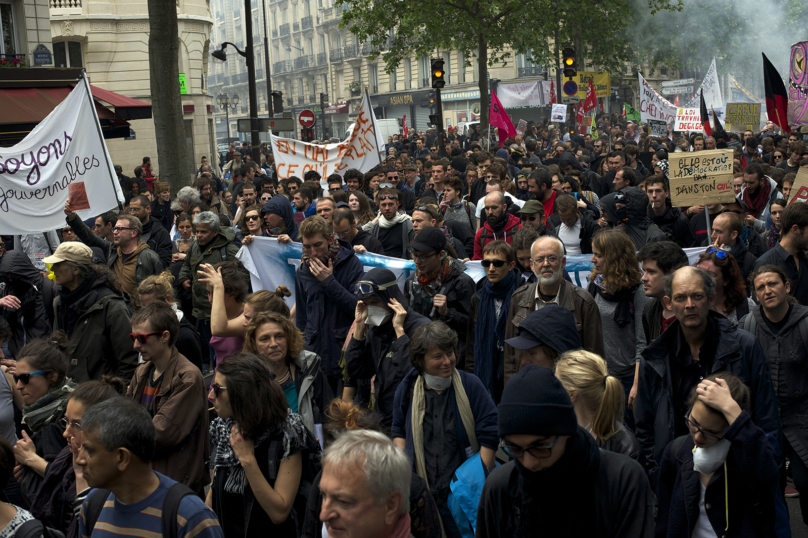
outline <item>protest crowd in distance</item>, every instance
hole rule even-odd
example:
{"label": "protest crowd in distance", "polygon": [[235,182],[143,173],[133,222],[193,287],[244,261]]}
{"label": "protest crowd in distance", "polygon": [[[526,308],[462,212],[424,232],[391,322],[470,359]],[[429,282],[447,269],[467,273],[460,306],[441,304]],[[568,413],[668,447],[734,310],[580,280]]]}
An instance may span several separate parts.
{"label": "protest crowd in distance", "polygon": [[[377,143],[369,106],[348,142],[318,145],[274,137],[260,148],[258,163],[248,142],[202,159],[191,183],[174,193],[148,156],[134,168],[115,166],[121,206],[102,212],[89,176],[108,165],[103,152],[52,191],[64,195],[56,228],[2,236],[0,267],[0,400],[0,480],[7,503],[0,506],[0,536],[54,536],[274,536],[284,538],[504,538],[548,535],[592,537],[785,537],[808,520],[808,156],[804,134],[774,126],[736,131],[698,112],[667,113],[661,96],[646,93],[663,110],[651,125],[604,112],[594,113],[591,134],[565,134],[548,121],[465,133],[410,130]],[[790,520],[786,499],[799,496],[799,521]],[[727,116],[755,115],[754,107],[727,108]],[[699,130],[675,130],[676,114]],[[20,199],[8,194],[9,212],[19,209]]]}

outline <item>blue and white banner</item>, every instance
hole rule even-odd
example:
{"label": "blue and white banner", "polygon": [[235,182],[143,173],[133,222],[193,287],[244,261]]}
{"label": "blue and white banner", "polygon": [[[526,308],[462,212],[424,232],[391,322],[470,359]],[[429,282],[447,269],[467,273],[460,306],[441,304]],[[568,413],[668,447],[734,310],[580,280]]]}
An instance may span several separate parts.
{"label": "blue and white banner", "polygon": [[[290,308],[295,302],[295,272],[301,263],[302,251],[302,243],[279,243],[276,238],[256,237],[250,245],[242,247],[237,256],[251,275],[252,287],[254,291],[265,289],[273,291],[280,285],[286,286],[293,294],[286,300]],[[413,261],[371,254],[358,254],[366,271],[376,267],[384,267],[396,274],[399,285],[402,289],[406,280],[416,269]],[[591,269],[591,255],[569,255],[566,260],[566,268],[574,284],[584,288],[588,285],[587,278]],[[465,262],[466,272],[476,283],[486,275],[480,261]],[[704,252],[704,247],[685,249],[691,264],[695,263],[700,253]]]}

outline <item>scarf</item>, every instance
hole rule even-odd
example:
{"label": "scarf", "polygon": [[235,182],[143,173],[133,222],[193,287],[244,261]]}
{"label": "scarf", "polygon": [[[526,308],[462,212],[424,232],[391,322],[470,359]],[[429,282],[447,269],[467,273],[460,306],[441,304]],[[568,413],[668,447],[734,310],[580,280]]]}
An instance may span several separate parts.
{"label": "scarf", "polygon": [[417,286],[413,286],[413,291],[417,292],[424,301],[431,302],[434,295],[436,295],[444,280],[452,274],[453,260],[450,256],[445,255],[444,259],[433,280],[422,273],[420,269],[416,269],[416,278]]}
{"label": "scarf", "polygon": [[[429,488],[425,464],[423,424],[426,406],[425,397],[425,383],[423,375],[418,375],[413,388],[411,422],[413,446],[416,466],[416,474],[424,480],[425,488]],[[474,453],[479,452],[480,446],[476,438],[475,421],[466,392],[463,386],[459,372],[455,369],[452,374],[452,385],[454,389],[455,401],[471,447]]]}
{"label": "scarf", "polygon": [[[340,250],[340,245],[336,234],[331,233],[329,240],[329,244],[327,254],[325,258],[319,259],[327,268],[329,259],[335,266]],[[301,259],[308,266],[310,263],[311,258],[307,255],[303,255]]]}
{"label": "scarf", "polygon": [[773,249],[779,242],[780,234],[773,226],[769,231],[767,239],[767,250]]}
{"label": "scarf", "polygon": [[409,538],[411,535],[411,517],[408,512],[401,517],[391,533],[387,538]]}
{"label": "scarf", "polygon": [[61,387],[52,386],[47,393],[32,404],[23,406],[23,416],[22,423],[25,424],[35,433],[41,430],[57,418],[62,418],[69,398],[78,384],[66,377]]}
{"label": "scarf", "polygon": [[[502,365],[503,344],[511,297],[514,291],[521,282],[517,277],[516,272],[512,269],[504,279],[493,285],[486,279],[478,293],[479,303],[476,324],[477,341],[474,351],[474,358],[475,374],[479,377],[489,394],[493,397],[494,379],[500,379],[500,372],[494,372],[494,364]],[[503,300],[498,319],[496,315],[495,300]],[[493,324],[494,332],[490,331]]]}
{"label": "scarf", "polygon": [[[215,449],[214,454],[210,461],[210,465],[215,469],[220,467],[232,469],[224,486],[224,492],[242,494],[246,483],[244,471],[230,444],[229,436],[232,428],[237,422],[234,418],[224,419],[218,416],[210,425],[209,429],[211,444]],[[289,408],[286,422],[281,425],[274,426],[253,441],[256,448],[272,436],[282,434],[283,438],[283,452],[281,460],[285,460],[293,448],[306,445],[306,431],[300,415],[292,412]]]}
{"label": "scarf", "polygon": [[381,215],[378,222],[380,227],[384,229],[388,229],[393,227],[403,222],[411,219],[411,217],[405,213],[397,213],[392,220],[388,220],[384,215]]}
{"label": "scarf", "polygon": [[771,184],[769,181],[767,176],[764,176],[759,190],[757,195],[752,195],[749,188],[744,189],[742,196],[744,203],[746,204],[748,213],[758,218],[765,209],[769,200],[771,189]]}
{"label": "scarf", "polygon": [[633,320],[634,314],[634,306],[633,297],[638,285],[623,289],[617,292],[613,293],[607,291],[604,284],[602,275],[597,275],[595,279],[588,285],[588,291],[593,297],[599,294],[608,301],[617,303],[613,315],[613,319],[617,324],[621,328],[628,324]]}

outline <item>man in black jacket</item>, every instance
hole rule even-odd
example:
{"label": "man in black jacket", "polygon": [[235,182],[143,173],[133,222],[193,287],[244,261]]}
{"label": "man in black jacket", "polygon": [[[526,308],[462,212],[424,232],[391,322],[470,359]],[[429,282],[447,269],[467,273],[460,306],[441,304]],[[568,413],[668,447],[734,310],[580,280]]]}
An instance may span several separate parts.
{"label": "man in black jacket", "polygon": [[130,200],[127,212],[131,215],[138,217],[142,225],[142,234],[140,240],[148,245],[159,256],[164,268],[168,267],[171,262],[172,254],[172,243],[170,239],[169,232],[155,219],[151,218],[151,204],[146,196],[142,195],[137,195]]}
{"label": "man in black jacket", "polygon": [[332,217],[332,224],[333,232],[341,239],[351,244],[357,254],[369,253],[381,255],[385,255],[384,249],[379,240],[363,230],[356,227],[355,218],[353,212],[348,208],[343,207],[335,210]]}
{"label": "man in black jacket", "polygon": [[683,248],[688,248],[695,245],[695,236],[687,218],[679,208],[672,207],[666,182],[664,176],[652,176],[645,181],[645,190],[649,200],[648,217],[667,237],[671,241]]}
{"label": "man in black jacket", "polygon": [[649,538],[654,535],[654,514],[652,490],[639,464],[627,456],[599,449],[597,441],[577,421],[573,405],[567,392],[549,368],[529,364],[525,366],[506,384],[498,410],[498,428],[505,452],[511,456],[511,461],[493,470],[484,485],[478,508],[476,538],[526,538],[536,535],[536,529],[549,536],[616,538],[620,537]]}
{"label": "man in black jacket", "polygon": [[681,267],[689,265],[688,257],[681,247],[671,241],[649,242],[638,251],[638,260],[641,264],[643,273],[641,279],[644,289],[645,296],[651,299],[645,303],[643,314],[643,326],[647,342],[652,342],[658,338],[667,327],[675,321],[675,317],[672,311],[666,307],[663,301],[665,284],[665,278]]}
{"label": "man in black jacket", "polygon": [[571,255],[592,253],[592,236],[600,229],[596,222],[592,219],[591,214],[587,209],[579,208],[576,199],[569,195],[559,195],[555,202],[558,212],[550,216],[548,222],[560,240],[564,243],[566,254]]}

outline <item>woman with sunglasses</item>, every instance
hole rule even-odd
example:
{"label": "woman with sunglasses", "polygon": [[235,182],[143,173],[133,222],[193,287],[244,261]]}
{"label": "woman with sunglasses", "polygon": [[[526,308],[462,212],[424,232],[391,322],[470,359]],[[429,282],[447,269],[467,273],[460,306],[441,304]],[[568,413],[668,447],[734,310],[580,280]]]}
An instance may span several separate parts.
{"label": "woman with sunglasses", "polygon": [[[297,538],[297,530],[292,512],[293,504],[298,492],[307,444],[307,432],[300,416],[290,411],[282,390],[275,382],[266,362],[249,353],[240,353],[227,358],[216,373],[208,396],[218,416],[210,424],[212,483],[205,502],[216,512],[225,538],[271,536],[281,538]],[[270,462],[275,464],[276,468],[270,468]],[[278,450],[273,455],[269,450]]]}
{"label": "woman with sunglasses", "polygon": [[247,327],[244,345],[244,350],[260,357],[265,361],[275,380],[280,386],[292,411],[299,414],[309,431],[317,437],[321,438],[321,427],[324,421],[322,412],[333,397],[333,393],[321,366],[322,362],[320,356],[304,349],[304,339],[302,334],[290,319],[274,312],[260,312],[254,317]]}
{"label": "woman with sunglasses", "polygon": [[641,274],[634,244],[626,233],[618,229],[603,229],[594,235],[592,243],[592,259],[593,267],[589,277],[588,291],[594,298],[601,316],[604,347],[604,356],[609,368],[609,374],[619,378],[623,385],[626,401],[625,426],[634,432],[634,421],[633,406],[638,388],[641,353],[647,344],[642,323],[642,314],[646,299],[641,281]]}
{"label": "woman with sunglasses", "polygon": [[94,380],[80,384],[70,396],[63,417],[59,422],[63,437],[67,440],[67,445],[49,465],[41,485],[31,505],[31,513],[49,527],[61,531],[68,538],[79,538],[79,510],[90,489],[82,474],[82,468],[76,462],[82,441],[81,420],[85,412],[93,406],[113,397],[125,395],[126,381],[116,377],[104,376],[101,381]]}
{"label": "woman with sunglasses", "polygon": [[771,154],[771,158],[770,165],[774,166],[785,160],[787,158],[783,151],[776,148]]}
{"label": "woman with sunglasses", "polygon": [[714,247],[710,247],[700,255],[695,265],[713,275],[715,279],[715,295],[712,302],[712,307],[729,319],[734,326],[747,314],[755,304],[747,295],[747,290],[743,276],[734,256],[723,250]]}
{"label": "woman with sunglasses", "polygon": [[752,392],[736,376],[723,372],[708,376],[692,389],[688,403],[689,410],[685,418],[689,434],[677,438],[666,447],[660,462],[656,535],[672,538],[686,538],[692,536],[742,536],[755,537],[774,536],[778,521],[777,510],[786,510],[779,489],[778,457],[765,433],[752,422],[749,412]]}
{"label": "woman with sunglasses", "polygon": [[[239,226],[239,233],[236,238],[240,241],[247,236],[265,236],[267,235],[263,227],[263,220],[261,216],[261,210],[263,206],[259,204],[254,204],[245,209],[244,216]],[[269,201],[270,197],[266,199]]]}
{"label": "woman with sunglasses", "polygon": [[[68,360],[56,340],[32,340],[20,350],[16,363],[16,370],[13,377],[24,404],[23,409],[23,422],[33,434],[31,438],[24,431],[14,448],[17,464],[14,474],[21,485],[22,495],[29,503],[33,499],[45,473],[48,463],[54,460],[59,453],[66,445],[66,441],[62,436],[62,428],[58,423],[63,417],[68,400],[77,384],[66,376]],[[60,338],[66,344],[66,338]]]}
{"label": "woman with sunglasses", "polygon": [[355,221],[358,228],[361,228],[370,223],[377,217],[371,207],[368,197],[362,191],[350,191],[348,202],[350,208],[354,214]]}

